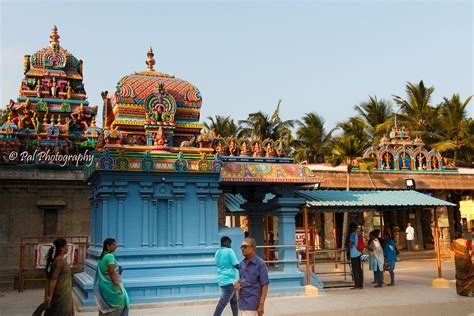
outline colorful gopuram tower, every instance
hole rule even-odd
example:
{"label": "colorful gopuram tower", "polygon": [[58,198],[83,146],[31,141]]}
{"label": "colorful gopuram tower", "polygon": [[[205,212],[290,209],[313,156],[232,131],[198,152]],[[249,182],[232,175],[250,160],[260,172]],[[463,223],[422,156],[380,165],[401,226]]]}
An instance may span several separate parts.
{"label": "colorful gopuram tower", "polygon": [[[95,125],[95,117],[97,113],[97,107],[91,108],[87,100],[83,80],[83,62],[75,57],[60,45],[57,27],[53,26],[48,47],[36,51],[33,55],[24,55],[24,79],[22,80],[17,101],[10,100],[8,107],[9,112],[7,120],[1,127],[0,134],[0,146],[4,155],[2,162],[10,164],[41,163],[55,162],[47,160],[54,154],[71,155],[94,150],[102,130]],[[32,154],[41,152],[47,155],[37,155],[31,159],[23,159],[22,155],[8,155],[13,151],[19,153],[25,151]],[[70,161],[75,165],[77,161]]]}
{"label": "colorful gopuram tower", "polygon": [[[11,280],[18,278],[19,290],[23,285],[24,275],[28,270],[35,278],[44,276],[38,262],[31,256],[34,246],[37,254],[40,244],[52,242],[55,237],[81,237],[83,250],[89,233],[90,204],[88,200],[88,187],[84,179],[83,165],[92,164],[96,144],[103,130],[95,125],[96,108],[91,108],[87,100],[83,82],[82,61],[60,46],[58,31],[55,25],[51,32],[49,46],[24,57],[24,77],[19,85],[19,95],[16,100],[10,100],[0,120],[0,192],[2,223],[0,230],[0,266],[4,269],[16,269]],[[86,254],[82,250],[78,256],[78,264],[74,265],[73,270],[82,269],[82,260]],[[48,33],[44,37],[46,44]]]}

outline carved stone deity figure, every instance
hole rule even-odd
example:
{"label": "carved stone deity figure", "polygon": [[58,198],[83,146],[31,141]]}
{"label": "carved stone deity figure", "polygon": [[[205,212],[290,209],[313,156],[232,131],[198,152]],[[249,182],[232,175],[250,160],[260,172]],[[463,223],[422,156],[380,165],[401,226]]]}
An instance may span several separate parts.
{"label": "carved stone deity figure", "polygon": [[238,148],[235,140],[230,138],[228,148],[230,157],[231,156],[237,156],[237,152]]}
{"label": "carved stone deity figure", "polygon": [[57,78],[53,77],[51,84],[50,90],[51,96],[52,97],[57,97],[58,89],[56,79]]}
{"label": "carved stone deity figure", "polygon": [[30,55],[24,55],[24,72],[25,76],[28,71],[30,67]]}
{"label": "carved stone deity figure", "polygon": [[424,163],[423,162],[423,158],[424,158],[422,154],[421,153],[417,155],[418,166],[417,168],[418,170],[422,170],[425,169]]}
{"label": "carved stone deity figure", "polygon": [[199,144],[199,148],[210,148],[211,146],[212,140],[211,136],[208,132],[207,127],[206,129],[205,127],[201,129],[200,134],[197,138],[197,143]]}
{"label": "carved stone deity figure", "polygon": [[223,155],[225,153],[224,150],[223,141],[221,139],[217,139],[215,147],[216,154],[217,152],[219,155]]}
{"label": "carved stone deity figure", "polygon": [[153,141],[155,146],[162,146],[167,144],[167,140],[162,128],[160,127],[156,133],[155,133],[153,137]]}
{"label": "carved stone deity figure", "polygon": [[19,120],[19,128],[25,128],[36,129],[36,121],[35,123],[36,112],[32,110],[31,105],[30,99],[27,99],[23,104],[22,102],[22,107],[24,116]]}
{"label": "carved stone deity figure", "polygon": [[441,169],[439,163],[439,161],[438,157],[434,155],[431,160],[431,169],[434,170],[439,170]]}
{"label": "carved stone deity figure", "polygon": [[9,113],[9,120],[14,123],[17,124],[18,122],[18,113],[16,109],[14,108],[15,106],[15,101],[11,99],[10,99],[8,107]]}
{"label": "carved stone deity figure", "polygon": [[390,168],[391,170],[391,166],[390,155],[391,154],[385,153],[384,158],[385,165],[385,169],[389,170]]}
{"label": "carved stone deity figure", "polygon": [[390,138],[393,139],[396,137],[396,132],[395,128],[392,128],[389,135]]}
{"label": "carved stone deity figure", "polygon": [[82,104],[81,104],[78,110],[72,113],[71,116],[74,120],[74,116],[76,116],[78,121],[87,129],[89,126],[89,125],[88,121],[92,118],[92,114],[91,113],[87,113],[84,109],[84,105]]}
{"label": "carved stone deity figure", "polygon": [[71,99],[72,97],[73,89],[72,89],[70,81],[68,81],[67,84],[67,88],[66,95],[67,99]]}
{"label": "carved stone deity figure", "polygon": [[261,154],[261,148],[260,143],[259,141],[255,141],[253,144],[252,149],[252,156],[255,157],[259,157],[263,156]]}
{"label": "carved stone deity figure", "polygon": [[401,156],[402,168],[402,169],[406,169],[407,168],[406,163],[406,152],[402,151],[404,152],[402,152],[400,158]]}
{"label": "carved stone deity figure", "polygon": [[269,141],[266,145],[265,150],[266,154],[265,152],[265,157],[274,157],[275,155],[275,151],[271,143]]}
{"label": "carved stone deity figure", "polygon": [[36,96],[39,98],[43,97],[42,96],[42,86],[41,82],[42,82],[41,78],[38,78],[37,81],[36,88],[35,86]]}
{"label": "carved stone deity figure", "polygon": [[243,140],[240,145],[240,156],[248,156],[249,152],[248,149],[248,145],[246,140]]}
{"label": "carved stone deity figure", "polygon": [[72,116],[72,120],[68,122],[69,131],[75,132],[73,131],[78,131],[82,132],[83,130],[83,126],[79,120],[77,114],[73,115]]}

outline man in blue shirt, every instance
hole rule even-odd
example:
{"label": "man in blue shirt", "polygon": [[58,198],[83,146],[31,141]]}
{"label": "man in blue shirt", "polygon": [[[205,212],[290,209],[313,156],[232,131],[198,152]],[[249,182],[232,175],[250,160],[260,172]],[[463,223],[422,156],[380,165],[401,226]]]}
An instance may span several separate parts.
{"label": "man in blue shirt", "polygon": [[235,285],[238,281],[239,277],[238,270],[239,264],[235,254],[231,246],[231,239],[227,236],[223,236],[221,239],[221,247],[216,251],[215,256],[216,264],[218,269],[217,274],[218,283],[221,288],[221,296],[214,313],[214,316],[220,316],[225,307],[229,302],[232,310],[233,316],[238,316],[238,309]]}
{"label": "man in blue shirt", "polygon": [[264,261],[256,255],[256,241],[252,238],[245,238],[241,245],[242,254],[246,258],[239,264],[240,279],[237,285],[239,308],[241,316],[260,316],[264,314],[264,307],[265,301],[268,291],[268,287],[269,281],[267,269]]}
{"label": "man in blue shirt", "polygon": [[362,253],[357,249],[358,241],[359,238],[363,238],[357,233],[358,227],[356,223],[351,223],[349,227],[350,234],[348,242],[348,246],[350,250],[350,258],[352,270],[354,281],[354,286],[350,289],[363,289],[363,272],[362,268],[361,257]]}

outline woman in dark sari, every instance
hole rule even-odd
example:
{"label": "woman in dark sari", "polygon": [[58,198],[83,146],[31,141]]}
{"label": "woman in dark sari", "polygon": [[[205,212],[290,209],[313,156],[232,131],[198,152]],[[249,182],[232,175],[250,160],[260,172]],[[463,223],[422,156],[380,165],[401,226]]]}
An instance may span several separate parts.
{"label": "woman in dark sari", "polygon": [[70,268],[65,259],[68,249],[67,241],[61,238],[53,241],[54,247],[48,252],[46,269],[47,279],[47,286],[45,302],[39,306],[37,311],[35,311],[34,315],[40,315],[44,306],[46,307],[45,316],[69,316],[74,315],[74,310],[72,296],[72,281]]}
{"label": "woman in dark sari", "polygon": [[116,244],[115,239],[107,238],[103,244],[103,250],[97,265],[94,292],[99,309],[99,316],[128,316],[129,306],[129,297],[120,279],[121,269],[116,260],[113,253],[117,247]]}
{"label": "woman in dark sari", "polygon": [[458,231],[455,234],[455,239],[452,244],[453,249],[455,257],[456,285],[456,290],[458,295],[465,296],[474,296],[474,267],[471,259],[472,253],[472,245],[470,241],[463,238],[462,232]]}

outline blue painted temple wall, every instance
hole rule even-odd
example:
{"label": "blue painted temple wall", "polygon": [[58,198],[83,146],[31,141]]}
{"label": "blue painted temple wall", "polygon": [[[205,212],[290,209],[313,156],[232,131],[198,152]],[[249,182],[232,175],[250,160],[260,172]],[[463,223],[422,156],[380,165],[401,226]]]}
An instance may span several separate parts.
{"label": "blue painted temple wall", "polygon": [[97,259],[101,252],[103,240],[109,237],[116,238],[118,246],[115,255],[119,263],[124,269],[122,277],[133,303],[141,303],[181,299],[213,297],[218,294],[218,287],[216,282],[214,254],[219,245],[217,204],[221,193],[218,187],[219,174],[140,173],[102,172],[94,174],[91,179],[91,245],[88,252],[89,256],[84,272],[75,276],[75,291],[83,305],[93,305],[92,287]]}
{"label": "blue painted temple wall", "polygon": [[[119,264],[124,268],[122,279],[131,299],[132,304],[162,302],[177,300],[204,299],[217,299],[220,293],[217,283],[214,254],[220,245],[220,236],[227,235],[232,237],[234,250],[241,260],[239,246],[243,238],[243,231],[239,228],[218,227],[218,201],[221,196],[218,173],[162,173],[97,171],[89,178],[91,190],[91,244],[85,266],[85,272],[74,275],[74,291],[81,304],[87,306],[95,305],[93,294],[93,285],[97,260],[101,253],[103,240],[110,237],[115,238],[118,245],[115,255]],[[297,267],[294,249],[281,249],[280,260],[286,261],[277,270],[270,273],[271,293],[303,293],[302,284],[304,277]],[[286,245],[294,244],[294,217],[303,201],[293,198],[275,199],[271,207],[274,214],[280,218],[280,241]],[[249,210],[255,237],[263,234],[263,213]]]}

